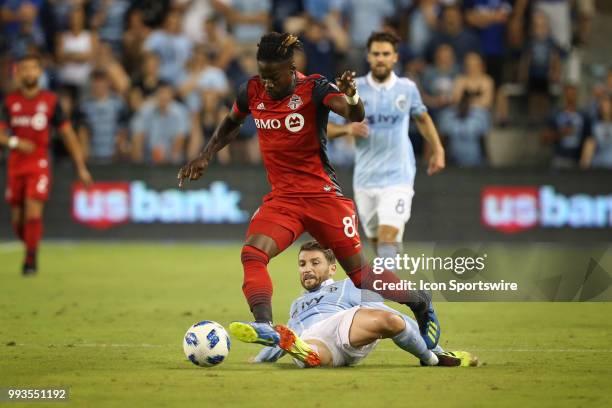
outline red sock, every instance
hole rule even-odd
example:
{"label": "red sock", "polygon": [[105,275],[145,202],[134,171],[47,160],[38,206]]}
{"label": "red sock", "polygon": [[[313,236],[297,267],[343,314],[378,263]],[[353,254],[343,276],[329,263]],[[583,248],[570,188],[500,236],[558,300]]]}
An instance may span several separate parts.
{"label": "red sock", "polygon": [[[389,270],[385,270],[379,274],[374,274],[372,267],[366,263],[361,266],[347,273],[349,277],[357,288],[371,290],[386,299],[405,304],[413,300],[412,292],[407,289],[402,288],[396,285],[401,284],[400,278],[395,274]],[[382,284],[396,284],[395,288],[390,289]]]}
{"label": "red sock", "polygon": [[27,219],[25,223],[23,231],[24,241],[26,245],[26,263],[30,263],[34,262],[39,242],[42,236],[43,228],[42,222],[40,218],[33,219]]}
{"label": "red sock", "polygon": [[254,316],[257,321],[272,321],[272,309],[271,302],[273,290],[272,282],[267,269],[269,258],[266,253],[252,246],[245,245],[242,250],[241,255],[241,261],[243,265],[244,273],[243,292]]}
{"label": "red sock", "polygon": [[15,234],[19,239],[19,240],[24,241],[24,226],[22,222],[13,222],[12,224],[13,230]]}

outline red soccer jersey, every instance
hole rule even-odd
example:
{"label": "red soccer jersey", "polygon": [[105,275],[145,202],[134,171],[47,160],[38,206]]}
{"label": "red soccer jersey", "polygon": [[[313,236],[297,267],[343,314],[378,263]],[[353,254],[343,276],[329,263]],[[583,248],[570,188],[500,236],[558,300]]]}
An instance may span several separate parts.
{"label": "red soccer jersey", "polygon": [[0,129],[7,129],[11,136],[16,136],[21,139],[27,140],[35,144],[35,151],[29,154],[22,153],[16,150],[11,151],[8,160],[8,172],[9,176],[38,172],[47,169],[49,165],[48,148],[50,141],[50,124],[59,129],[69,124],[62,112],[56,95],[51,92],[42,90],[31,98],[27,98],[19,91],[11,93],[5,98],[0,117]]}
{"label": "red soccer jersey", "polygon": [[235,113],[243,117],[252,113],[257,129],[262,157],[272,189],[272,194],[286,196],[341,195],[341,190],[336,180],[335,172],[328,159],[326,151],[326,132],[329,110],[328,101],[332,96],[343,95],[338,88],[320,75],[305,76],[298,72],[294,93],[281,100],[274,100],[267,93],[259,76],[255,76],[240,87],[233,109]]}

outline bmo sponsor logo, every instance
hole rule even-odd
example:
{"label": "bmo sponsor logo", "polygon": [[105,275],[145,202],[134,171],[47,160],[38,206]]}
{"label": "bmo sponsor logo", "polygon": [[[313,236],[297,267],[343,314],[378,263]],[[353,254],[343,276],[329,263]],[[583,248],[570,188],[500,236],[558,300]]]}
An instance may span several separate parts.
{"label": "bmo sponsor logo", "polygon": [[539,226],[545,228],[560,228],[564,227],[577,228],[612,228],[612,194],[595,196],[584,194],[566,195],[556,192],[553,186],[547,186],[537,187],[516,187],[494,186],[483,188],[481,195],[481,218],[484,225],[498,230],[504,233],[515,233]]}
{"label": "bmo sponsor logo", "polygon": [[259,129],[268,129],[266,130],[275,129],[280,129],[281,125],[281,124],[280,120],[276,119],[254,119],[256,127]]}
{"label": "bmo sponsor logo", "polygon": [[286,129],[293,133],[299,132],[303,128],[305,124],[305,120],[302,114],[296,113],[292,113],[287,115],[283,121],[276,119],[254,119],[256,127],[259,129],[274,130],[280,129],[283,122]]}
{"label": "bmo sponsor logo", "polygon": [[37,131],[41,131],[47,127],[48,121],[46,113],[42,112],[38,112],[32,116],[13,116],[10,121],[12,127],[30,127]]}
{"label": "bmo sponsor logo", "polygon": [[243,223],[248,220],[248,213],[239,207],[241,196],[240,192],[230,190],[227,184],[223,182],[213,182],[208,189],[190,191],[172,190],[158,191],[148,188],[145,182],[137,181],[133,182],[118,182],[96,183],[87,190],[79,184],[73,185],[72,202],[72,215],[74,220],[97,229],[107,229],[121,224],[130,223]]}

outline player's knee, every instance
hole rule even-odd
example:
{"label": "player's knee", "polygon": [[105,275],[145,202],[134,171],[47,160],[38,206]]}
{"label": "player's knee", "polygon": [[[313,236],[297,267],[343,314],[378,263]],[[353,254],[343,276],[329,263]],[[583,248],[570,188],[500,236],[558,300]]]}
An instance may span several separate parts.
{"label": "player's knee", "polygon": [[280,252],[278,246],[274,238],[261,234],[255,234],[249,236],[245,242],[245,247],[247,246],[255,248],[265,253],[268,258],[271,258]]}
{"label": "player's knee", "polygon": [[399,233],[399,229],[387,225],[383,225],[379,227],[377,234],[377,238],[378,244],[396,244]]}
{"label": "player's knee", "polygon": [[260,249],[253,246],[246,245],[242,247],[241,256],[241,261],[243,265],[254,262],[255,263],[261,263],[267,265],[269,261],[269,257],[265,252]]}
{"label": "player's knee", "polygon": [[384,330],[389,335],[394,335],[404,330],[405,326],[405,322],[402,317],[392,313],[388,312],[381,318]]}
{"label": "player's knee", "polygon": [[37,212],[27,212],[25,215],[24,219],[27,223],[27,221],[37,220],[41,218],[42,218],[42,214],[41,214]]}
{"label": "player's knee", "polygon": [[31,220],[39,219],[42,217],[43,207],[43,203],[36,201],[26,201],[25,209],[24,214],[24,218],[26,221]]}

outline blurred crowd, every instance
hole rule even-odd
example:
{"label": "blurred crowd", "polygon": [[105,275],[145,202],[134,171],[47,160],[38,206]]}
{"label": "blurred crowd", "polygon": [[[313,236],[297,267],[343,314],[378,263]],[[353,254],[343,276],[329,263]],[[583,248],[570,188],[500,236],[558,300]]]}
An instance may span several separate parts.
{"label": "blurred crowd", "polygon": [[[232,103],[236,88],[258,70],[255,57],[259,36],[270,30],[296,32],[304,43],[304,53],[298,56],[298,69],[306,74],[319,73],[332,80],[345,69],[352,69],[361,75],[367,72],[365,43],[372,30],[389,30],[402,37],[397,73],[415,80],[446,145],[449,163],[459,166],[487,166],[490,162],[489,135],[497,129],[517,128],[517,124],[538,131],[539,143],[548,148],[552,167],[612,167],[612,70],[589,90],[587,104],[578,104],[581,92],[579,50],[589,42],[595,10],[595,0],[130,0],[0,0],[0,93],[5,94],[15,87],[13,75],[14,60],[31,51],[42,55],[46,71],[41,85],[59,93],[64,112],[72,119],[89,162],[180,163],[198,153]],[[260,161],[255,125],[248,119],[234,144],[218,153],[219,164],[240,163],[256,164]],[[350,137],[331,142],[330,153],[333,162],[340,166],[352,164],[354,147]],[[410,131],[416,153],[428,155],[421,138]],[[53,144],[57,158],[66,156],[61,143]]]}

